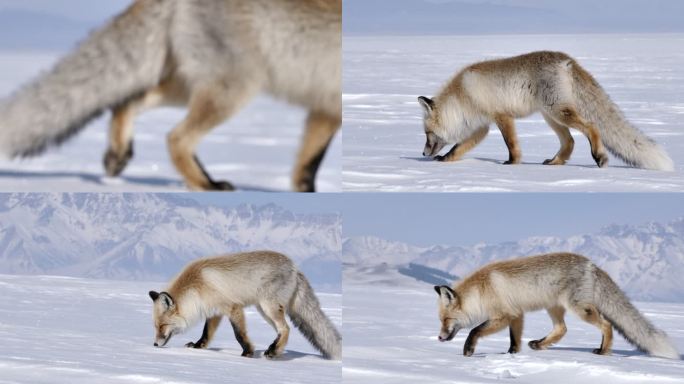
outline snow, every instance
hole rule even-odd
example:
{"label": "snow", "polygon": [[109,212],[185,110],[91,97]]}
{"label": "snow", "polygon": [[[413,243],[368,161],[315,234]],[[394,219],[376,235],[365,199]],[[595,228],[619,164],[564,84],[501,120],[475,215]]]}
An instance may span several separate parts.
{"label": "snow", "polygon": [[[529,340],[542,337],[551,330],[551,321],[544,311],[526,315],[522,351],[515,355],[506,354],[509,344],[508,331],[503,331],[480,340],[472,357],[464,357],[461,352],[469,330],[463,330],[450,342],[441,343],[437,341],[440,324],[437,316],[437,297],[431,286],[388,271],[365,273],[351,266],[345,269],[343,310],[345,318],[343,337],[345,341],[343,374],[344,382],[360,384],[367,383],[491,383],[513,378],[518,383],[571,383],[599,381],[603,383],[679,383],[684,381],[684,365],[682,361],[654,358],[638,352],[616,333],[612,356],[598,356],[590,352],[601,343],[600,331],[571,315],[566,316],[568,332],[559,343],[545,351],[533,351],[526,346]],[[657,326],[665,330],[680,351],[684,351],[684,304],[642,303],[637,301],[636,306]]]}
{"label": "snow", "polygon": [[[186,349],[183,344],[200,338],[203,324],[199,324],[185,334],[175,336],[166,348],[153,348],[154,333],[151,311],[152,306],[147,291],[160,288],[165,284],[65,278],[44,276],[25,277],[0,275],[0,339],[4,342],[0,353],[0,383],[218,383],[233,382],[326,383],[340,382],[342,363],[323,359],[294,328],[284,354],[280,360],[271,361],[260,356],[275,337],[275,332],[261,317],[253,307],[246,310],[249,335],[255,345],[258,357],[251,359],[240,357],[241,350],[227,321],[221,324],[213,342],[207,350]],[[341,295],[317,292],[323,309],[337,327],[341,326]]]}
{"label": "snow", "polygon": [[[75,138],[39,157],[14,161],[0,160],[0,191],[65,191],[69,192],[114,191],[138,192],[161,191],[186,191],[182,180],[170,161],[166,146],[166,136],[184,117],[184,109],[162,108],[145,112],[135,120],[135,157],[119,179],[106,178],[101,160],[107,147],[108,114],[94,122]],[[233,118],[215,129],[202,140],[198,150],[198,156],[214,179],[231,181],[241,191],[291,191],[291,176],[303,132],[306,115],[304,110],[264,97],[259,97]],[[23,84],[34,79],[41,71],[47,70],[64,53],[4,51],[0,53],[0,98],[6,97]],[[341,135],[336,136],[321,167],[317,181],[317,190],[325,192],[339,191],[341,187]]]}
{"label": "snow", "polygon": [[[354,37],[344,36],[344,73],[343,104],[344,108],[343,189],[347,191],[418,192],[597,191],[640,191],[647,192],[680,191],[684,188],[684,129],[681,121],[684,110],[681,94],[684,87],[684,73],[681,69],[684,56],[680,48],[684,40],[683,34],[609,35],[559,35]],[[539,114],[516,120],[517,130],[523,154],[523,165],[504,166],[508,153],[500,132],[493,126],[488,137],[459,162],[445,164],[427,160],[421,156],[425,140],[422,123],[422,111],[416,99],[419,95],[432,96],[461,68],[471,63],[487,59],[507,57],[537,50],[561,50],[574,57],[593,74],[624,112],[630,121],[663,146],[675,162],[676,172],[649,171],[626,167],[618,159],[611,157],[608,169],[598,169],[591,157],[588,142],[579,132],[573,132],[576,143],[572,158],[565,167],[541,166],[542,161],[553,156],[559,148],[558,139]]]}

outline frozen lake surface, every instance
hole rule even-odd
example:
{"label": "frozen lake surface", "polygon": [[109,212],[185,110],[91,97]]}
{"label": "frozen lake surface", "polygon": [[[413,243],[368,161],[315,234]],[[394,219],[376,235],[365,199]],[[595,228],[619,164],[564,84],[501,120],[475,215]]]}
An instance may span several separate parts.
{"label": "frozen lake surface", "polygon": [[[475,36],[435,37],[344,37],[344,60],[343,99],[344,109],[343,188],[349,191],[434,192],[443,191],[467,192],[544,191],[684,191],[684,50],[684,35],[654,35]],[[608,169],[598,169],[592,159],[587,139],[578,132],[572,132],[576,142],[573,156],[565,167],[542,166],[541,162],[557,153],[559,146],[558,138],[538,114],[516,121],[523,157],[523,165],[505,166],[501,164],[509,157],[500,131],[493,125],[488,137],[458,163],[440,163],[423,159],[422,152],[425,140],[422,123],[422,111],[416,99],[419,95],[432,96],[462,67],[482,60],[512,56],[537,50],[562,50],[574,57],[595,76],[631,122],[664,147],[675,162],[676,172],[660,172],[629,168],[611,155]]]}
{"label": "frozen lake surface", "polygon": [[[182,335],[175,335],[166,348],[153,348],[154,332],[151,312],[152,304],[147,291],[162,289],[165,284],[81,279],[58,277],[0,275],[0,339],[4,342],[0,353],[0,383],[223,383],[227,382],[248,383],[335,383],[341,380],[341,362],[326,360],[293,328],[286,350],[280,360],[270,360],[260,356],[276,336],[274,331],[253,308],[246,309],[248,333],[255,346],[257,358],[240,357],[241,350],[227,320],[222,322],[208,350],[185,349],[184,343],[197,340],[202,332],[203,322]],[[338,328],[342,326],[341,295],[316,292],[324,311]]]}
{"label": "frozen lake surface", "polygon": [[[135,123],[135,157],[119,179],[107,179],[101,161],[106,149],[109,113],[95,121],[76,137],[59,148],[50,149],[48,153],[36,158],[10,161],[0,160],[0,191],[58,191],[79,192],[102,191],[186,191],[182,180],[170,161],[166,145],[166,136],[185,116],[184,109],[163,108],[149,111],[139,116]],[[214,179],[231,181],[239,190],[276,191],[290,191],[292,171],[303,133],[306,114],[305,110],[265,97],[256,99],[237,115],[209,133],[199,144],[198,155]],[[30,53],[0,52],[0,98],[4,98],[23,84],[33,79],[42,71],[49,69],[59,55],[51,53]],[[341,190],[341,135],[337,134],[320,169],[317,187],[319,191],[329,192]]]}

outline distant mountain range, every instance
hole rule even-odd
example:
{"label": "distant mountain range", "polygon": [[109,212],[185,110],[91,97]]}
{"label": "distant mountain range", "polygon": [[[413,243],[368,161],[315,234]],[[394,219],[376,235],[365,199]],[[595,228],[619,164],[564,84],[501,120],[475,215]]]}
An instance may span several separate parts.
{"label": "distant mountain range", "polygon": [[681,280],[684,275],[684,217],[667,223],[652,223],[636,226],[612,225],[604,228],[596,233],[565,238],[555,237],[533,237],[514,242],[506,242],[498,244],[478,244],[471,246],[443,246],[419,247],[399,242],[388,241],[375,237],[357,237],[344,239],[342,246],[343,261],[351,268],[359,268],[366,271],[373,266],[383,265],[428,283],[452,282],[450,277],[442,274],[447,273],[454,277],[464,276],[481,266],[493,261],[557,251],[573,252],[585,255],[610,274],[613,278],[632,298],[644,300],[684,301],[684,285]]}
{"label": "distant mountain range", "polygon": [[170,194],[0,194],[0,273],[15,274],[43,274],[133,280],[167,280],[178,272],[188,262],[198,257],[250,250],[269,249],[281,252],[295,260],[314,285],[337,287],[341,286],[340,258],[341,218],[335,214],[296,214],[274,204],[261,206],[243,205],[232,208],[207,207],[187,198]]}

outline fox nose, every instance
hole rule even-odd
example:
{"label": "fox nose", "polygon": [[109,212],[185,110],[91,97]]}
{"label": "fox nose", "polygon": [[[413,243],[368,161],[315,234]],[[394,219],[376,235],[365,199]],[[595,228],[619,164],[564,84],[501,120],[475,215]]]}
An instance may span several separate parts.
{"label": "fox nose", "polygon": [[155,342],[154,345],[156,347],[158,347],[159,346],[157,342]]}
{"label": "fox nose", "polygon": [[444,338],[440,335],[439,334],[438,339],[440,342],[444,342],[446,339]]}

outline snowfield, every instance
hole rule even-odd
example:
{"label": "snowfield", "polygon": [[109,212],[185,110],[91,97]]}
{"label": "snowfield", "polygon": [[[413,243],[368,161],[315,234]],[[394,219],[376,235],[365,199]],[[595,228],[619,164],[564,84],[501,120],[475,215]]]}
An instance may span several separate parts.
{"label": "snowfield", "polygon": [[[223,383],[227,382],[254,383],[276,382],[283,383],[332,383],[341,381],[341,363],[323,359],[294,328],[284,355],[278,360],[272,361],[260,356],[275,337],[275,332],[261,317],[254,308],[247,309],[248,331],[259,357],[251,359],[240,357],[241,350],[226,319],[220,326],[213,342],[207,350],[186,349],[183,345],[189,341],[196,341],[201,334],[203,322],[185,334],[175,336],[166,348],[153,348],[154,333],[151,311],[152,305],[147,293],[150,289],[163,289],[164,283],[139,283],[40,276],[16,276],[0,275],[0,339],[4,342],[0,354],[0,383]],[[323,309],[337,326],[341,327],[341,294],[317,293]]]}
{"label": "snowfield", "polygon": [[[510,379],[517,383],[581,383],[599,380],[602,384],[623,383],[684,383],[684,362],[650,357],[637,351],[616,333],[612,356],[598,356],[590,352],[600,344],[601,334],[596,328],[571,315],[565,316],[569,332],[558,344],[545,351],[533,351],[527,345],[527,341],[547,335],[551,328],[551,321],[544,311],[526,315],[522,352],[515,355],[505,354],[509,346],[509,332],[505,331],[480,339],[472,357],[463,357],[462,349],[469,330],[463,330],[450,342],[441,343],[437,341],[440,324],[437,315],[437,297],[431,285],[422,283],[382,268],[357,269],[351,266],[345,269],[344,291],[345,338],[343,382],[356,384],[371,383],[492,383]],[[667,332],[681,353],[684,349],[684,304],[644,303],[634,303],[654,324]]]}
{"label": "snowfield", "polygon": [[[166,136],[185,116],[184,109],[163,108],[147,111],[135,120],[134,157],[120,178],[106,178],[101,160],[107,147],[108,113],[92,123],[82,132],[59,148],[49,150],[47,154],[35,158],[9,161],[0,158],[0,191],[41,191],[62,192],[121,191],[141,192],[158,191],[186,191],[183,182],[170,161],[166,145]],[[237,115],[212,131],[202,140],[198,150],[198,156],[214,179],[231,181],[240,191],[290,191],[292,171],[303,133],[306,114],[304,110],[264,97],[256,99]],[[48,70],[62,54],[23,52],[0,52],[0,102],[23,84],[34,79],[42,71]],[[341,135],[337,135],[322,164],[317,181],[317,190],[324,192],[341,191]]]}
{"label": "snowfield", "polygon": [[[684,91],[683,52],[684,34],[655,34],[651,35],[562,35],[418,37],[344,37],[344,53],[343,104],[344,108],[343,189],[349,191],[417,192],[596,191],[642,191],[646,192],[679,191],[684,190],[684,101],[682,95]],[[553,156],[560,147],[557,137],[539,114],[515,121],[523,156],[523,164],[514,166],[501,165],[509,156],[499,129],[492,125],[488,137],[461,161],[453,163],[438,163],[421,157],[425,141],[422,122],[422,111],[416,99],[420,95],[432,97],[459,69],[474,62],[517,55],[537,50],[553,50],[564,51],[574,57],[594,75],[632,123],[664,147],[675,162],[676,172],[647,171],[627,167],[612,155],[608,169],[598,169],[591,157],[588,142],[580,132],[572,131],[576,143],[573,156],[565,167],[541,166],[544,160]]]}

